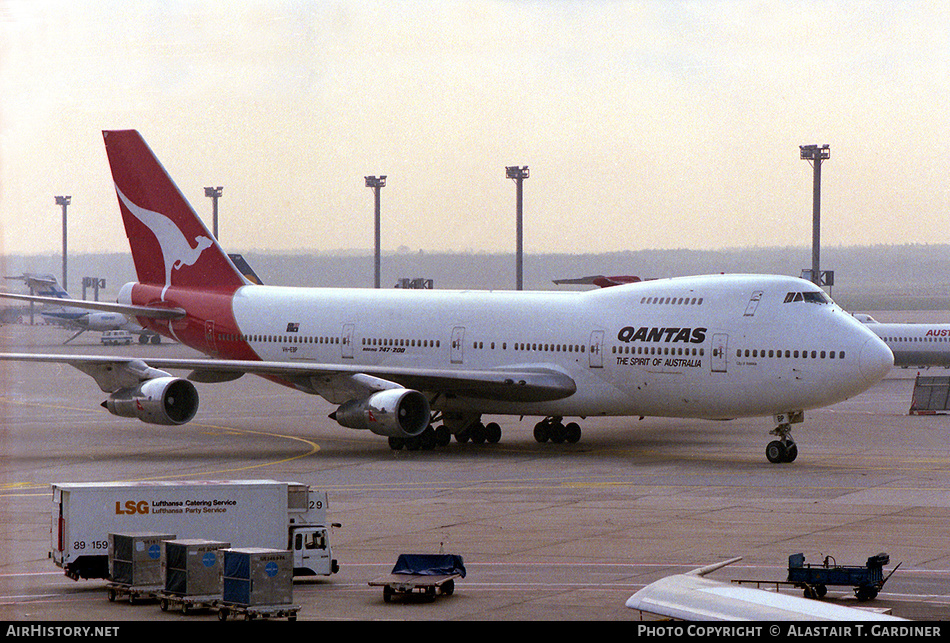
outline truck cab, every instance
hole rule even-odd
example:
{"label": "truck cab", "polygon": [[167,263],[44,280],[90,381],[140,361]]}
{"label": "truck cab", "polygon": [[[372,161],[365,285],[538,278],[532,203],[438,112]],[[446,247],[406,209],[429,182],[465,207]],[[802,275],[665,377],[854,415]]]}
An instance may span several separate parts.
{"label": "truck cab", "polygon": [[295,576],[328,575],[337,573],[339,569],[338,561],[332,558],[327,528],[322,526],[304,526],[291,529],[291,541],[290,545],[293,553]]}

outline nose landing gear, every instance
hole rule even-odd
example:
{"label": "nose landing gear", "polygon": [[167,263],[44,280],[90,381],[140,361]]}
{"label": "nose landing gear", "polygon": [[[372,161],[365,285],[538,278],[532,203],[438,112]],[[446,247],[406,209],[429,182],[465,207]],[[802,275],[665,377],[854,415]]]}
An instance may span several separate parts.
{"label": "nose landing gear", "polygon": [[769,442],[766,448],[766,456],[770,463],[788,463],[792,462],[797,458],[798,452],[797,446],[790,435],[791,427],[790,423],[784,422],[769,433],[778,437],[780,439]]}

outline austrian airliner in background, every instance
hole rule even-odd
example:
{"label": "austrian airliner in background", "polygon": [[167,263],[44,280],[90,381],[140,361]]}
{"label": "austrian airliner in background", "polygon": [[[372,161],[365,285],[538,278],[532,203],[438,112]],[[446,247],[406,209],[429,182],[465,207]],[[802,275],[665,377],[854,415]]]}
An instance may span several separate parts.
{"label": "austrian airliner in background", "polygon": [[[108,397],[102,405],[114,414],[172,426],[192,420],[199,404],[195,382],[226,382],[251,373],[307,393],[321,396],[338,408],[329,416],[341,425],[386,436],[392,449],[444,446],[454,434],[457,441],[497,442],[501,433],[498,423],[481,421],[486,414],[539,417],[533,436],[540,442],[576,442],[582,435],[575,418],[611,416],[725,419],[761,416],[774,417],[776,439],[768,443],[765,454],[771,462],[792,462],[799,451],[789,432],[807,410],[832,405],[867,390],[892,369],[893,356],[886,344],[813,284],[791,276],[713,275],[635,282],[584,292],[464,291],[279,287],[254,284],[244,277],[199,218],[137,131],[104,131],[105,146],[138,280],[122,287],[115,309],[135,317],[143,326],[205,353],[208,358],[186,359],[74,355],[2,354],[1,359],[67,363],[92,376]],[[168,373],[179,369],[191,372],[186,379]]]}
{"label": "austrian airliner in background", "polygon": [[868,328],[883,340],[893,352],[895,366],[904,367],[920,367],[941,366],[950,368],[950,324],[942,323],[883,323],[866,314],[854,313],[855,318],[866,324]]}

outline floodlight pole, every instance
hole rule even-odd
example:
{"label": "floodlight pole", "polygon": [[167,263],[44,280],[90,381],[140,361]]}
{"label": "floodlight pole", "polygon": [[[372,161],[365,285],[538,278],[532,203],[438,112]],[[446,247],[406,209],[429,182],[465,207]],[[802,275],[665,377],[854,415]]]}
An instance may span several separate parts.
{"label": "floodlight pole", "polygon": [[212,199],[213,229],[213,235],[217,241],[218,239],[218,200],[222,195],[223,186],[219,186],[217,187],[205,187],[205,196]]}
{"label": "floodlight pole", "polygon": [[375,211],[375,217],[374,221],[375,235],[374,272],[374,288],[380,288],[380,268],[381,262],[380,258],[381,248],[380,200],[380,189],[385,186],[387,177],[384,175],[378,177],[374,176],[365,176],[365,186],[374,189]]}
{"label": "floodlight pole", "polygon": [[529,177],[529,171],[528,166],[506,166],[506,178],[515,180],[516,184],[516,290],[523,290],[523,181]]}
{"label": "floodlight pole", "polygon": [[806,145],[800,146],[800,159],[809,161],[813,168],[813,231],[812,254],[812,281],[817,285],[822,286],[822,276],[820,270],[820,205],[821,183],[821,166],[823,161],[830,158],[830,148],[827,144],[822,146],[814,145]]}
{"label": "floodlight pole", "polygon": [[62,288],[67,291],[67,208],[71,201],[71,196],[55,196],[55,203],[62,207]]}

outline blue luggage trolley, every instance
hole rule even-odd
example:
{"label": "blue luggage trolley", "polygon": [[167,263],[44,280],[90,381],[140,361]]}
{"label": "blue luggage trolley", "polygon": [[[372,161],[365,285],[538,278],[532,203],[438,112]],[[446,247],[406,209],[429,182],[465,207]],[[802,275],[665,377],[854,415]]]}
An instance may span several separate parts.
{"label": "blue luggage trolley", "polygon": [[397,594],[409,595],[418,594],[428,600],[434,600],[437,594],[450,595],[454,593],[456,578],[465,578],[466,572],[461,556],[448,554],[401,554],[389,575],[369,581],[369,586],[383,586],[383,600],[388,603]]}
{"label": "blue luggage trolley", "polygon": [[805,564],[803,553],[789,555],[788,582],[803,589],[806,598],[821,598],[826,594],[828,585],[853,587],[856,597],[861,601],[874,599],[878,594],[887,580],[901,564],[899,564],[885,577],[882,568],[889,563],[889,556],[885,553],[880,553],[868,558],[865,566],[852,566],[838,565],[833,557],[826,556],[822,565]]}

